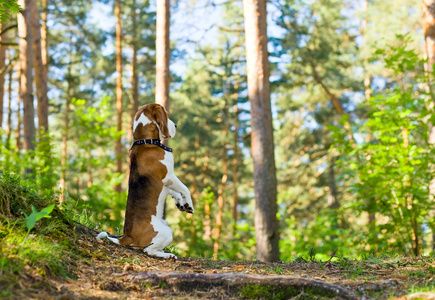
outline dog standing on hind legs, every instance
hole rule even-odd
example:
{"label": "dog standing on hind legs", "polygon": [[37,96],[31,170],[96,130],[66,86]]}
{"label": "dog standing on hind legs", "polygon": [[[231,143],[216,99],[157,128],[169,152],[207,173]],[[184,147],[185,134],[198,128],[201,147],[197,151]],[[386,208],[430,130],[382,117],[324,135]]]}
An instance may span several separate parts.
{"label": "dog standing on hind legs", "polygon": [[164,202],[168,194],[174,199],[178,210],[190,213],[194,212],[191,196],[189,190],[177,177],[174,173],[174,161],[171,148],[162,145],[160,141],[174,137],[176,132],[176,125],[170,120],[167,112],[161,105],[152,103],[141,107],[134,117],[133,130],[133,143],[130,153],[130,172],[127,204],[125,216],[124,233],[123,237],[111,237],[105,232],[101,232],[96,239],[101,239],[106,237],[113,242],[125,246],[143,247],[143,252],[153,257],[168,258],[178,258],[174,255],[163,251],[172,241],[172,231],[163,217]]}

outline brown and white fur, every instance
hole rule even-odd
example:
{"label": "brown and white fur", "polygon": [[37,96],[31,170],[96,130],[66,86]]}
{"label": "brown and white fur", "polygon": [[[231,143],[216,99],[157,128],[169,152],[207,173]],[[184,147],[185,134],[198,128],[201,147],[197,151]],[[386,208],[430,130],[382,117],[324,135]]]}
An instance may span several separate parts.
{"label": "brown and white fur", "polygon": [[[144,247],[143,251],[148,255],[163,258],[178,258],[174,255],[163,251],[172,241],[172,231],[163,217],[164,202],[168,194],[174,199],[179,210],[190,213],[194,211],[190,193],[188,189],[177,177],[174,173],[174,161],[172,153],[167,151],[156,145],[146,144],[133,147],[130,154],[130,169],[129,186],[123,236],[119,238],[111,237],[105,232],[101,232],[96,238],[101,239],[106,237],[113,242],[125,246]],[[176,132],[176,126],[168,117],[168,113],[161,105],[152,103],[141,107],[135,116],[133,127],[133,142],[146,139],[158,139],[162,140],[174,137]]]}

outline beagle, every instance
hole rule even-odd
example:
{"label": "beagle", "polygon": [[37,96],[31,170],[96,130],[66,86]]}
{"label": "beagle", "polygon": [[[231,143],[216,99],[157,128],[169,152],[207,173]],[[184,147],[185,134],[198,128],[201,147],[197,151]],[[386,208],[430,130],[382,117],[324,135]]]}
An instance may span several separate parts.
{"label": "beagle", "polygon": [[161,144],[160,141],[174,137],[176,132],[176,126],[168,117],[168,113],[163,106],[154,103],[142,106],[135,115],[133,126],[133,143],[130,153],[130,172],[128,194],[123,237],[110,237],[106,232],[101,232],[96,239],[107,238],[113,242],[125,246],[141,247],[147,255],[163,258],[178,258],[174,255],[163,251],[172,241],[172,231],[163,217],[163,212],[165,200],[168,194],[174,199],[178,210],[190,213],[194,212],[191,196],[189,190],[177,177],[174,173],[174,160],[171,149]]}

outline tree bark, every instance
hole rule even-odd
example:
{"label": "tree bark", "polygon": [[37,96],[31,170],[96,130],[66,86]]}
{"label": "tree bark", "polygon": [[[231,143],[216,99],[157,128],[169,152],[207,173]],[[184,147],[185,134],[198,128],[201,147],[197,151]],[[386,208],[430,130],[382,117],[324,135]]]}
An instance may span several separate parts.
{"label": "tree bark", "polygon": [[[13,73],[14,65],[11,65],[9,69],[8,76],[8,104],[7,121],[6,142],[6,149],[10,150],[10,145],[12,130],[12,85]],[[11,61],[11,55],[9,55],[9,61]]]}
{"label": "tree bark", "polygon": [[65,104],[64,119],[64,131],[62,137],[61,160],[61,164],[60,185],[61,193],[59,199],[60,204],[64,203],[65,201],[66,185],[66,171],[67,153],[68,155],[67,148],[68,137],[69,121],[69,113],[70,97],[70,93],[68,93]]}
{"label": "tree bark", "polygon": [[[117,128],[118,132],[122,131],[122,98],[123,94],[122,83],[122,40],[121,17],[121,9],[120,0],[115,0],[115,15],[117,20],[116,27],[116,70],[118,75],[117,79],[116,94],[117,123]],[[122,172],[122,152],[121,135],[116,142],[116,149],[115,154],[117,162],[117,172],[121,174]],[[116,190],[119,194],[122,190],[121,183],[116,186]]]}
{"label": "tree bark", "polygon": [[[336,164],[335,161],[336,161],[335,157],[331,157],[329,161],[328,172],[328,187],[329,185],[328,194],[328,199],[329,209],[332,210],[336,210],[340,208],[340,204],[338,200],[338,193],[337,186],[335,180],[335,171],[334,169]],[[331,229],[335,230],[339,228],[339,224],[337,219],[331,224]],[[339,236],[335,235],[331,235],[331,239],[335,239]]]}
{"label": "tree bark", "polygon": [[[131,70],[132,68],[131,81],[131,95],[132,103],[130,112],[131,120],[131,125],[134,121],[134,117],[139,108],[139,97],[138,86],[137,63],[137,23],[136,19],[137,19],[136,9],[133,3],[131,15],[132,21],[132,41],[131,45],[132,55]],[[133,134],[132,130],[132,124],[129,130],[129,134],[128,138],[131,138]]]}
{"label": "tree bark", "polygon": [[425,50],[427,58],[428,58],[427,71],[431,72],[433,68],[433,64],[435,63],[435,0],[422,0],[423,22],[423,26],[425,41]]}
{"label": "tree bark", "polygon": [[337,187],[335,181],[335,169],[334,171],[335,163],[335,157],[331,157],[330,160],[328,170],[328,183],[329,187],[328,200],[329,208],[335,210],[339,208],[340,204],[338,200],[338,196]]}
{"label": "tree bark", "polygon": [[204,223],[203,221],[204,229],[204,234],[203,238],[205,241],[209,241],[211,238],[211,227],[210,208],[210,204],[207,199],[204,205]]}
{"label": "tree bark", "polygon": [[[364,56],[364,92],[366,100],[369,100],[371,97],[371,77],[370,73],[367,69],[368,63],[368,58]],[[368,23],[368,0],[364,0],[363,5],[363,15],[364,13],[363,19],[361,23],[360,29],[360,33],[363,38],[365,38],[365,30],[367,29]],[[367,39],[365,42],[367,46]]]}
{"label": "tree bark", "polygon": [[46,76],[48,76],[48,43],[47,39],[48,33],[47,23],[48,5],[48,0],[42,0],[41,3],[42,8],[41,19],[41,34],[40,32],[41,38],[41,52],[43,65],[45,70]]}
{"label": "tree bark", "polygon": [[[170,102],[169,95],[170,75],[169,65],[170,59],[170,37],[169,39],[170,31],[170,0],[157,0],[156,25],[156,81],[155,102],[161,105],[170,113]],[[163,218],[166,218],[166,201],[165,199]],[[169,146],[168,140],[162,142],[165,146]]]}
{"label": "tree bark", "polygon": [[235,115],[234,144],[233,146],[234,150],[232,163],[233,171],[233,206],[232,213],[233,221],[232,234],[233,238],[235,238],[237,230],[238,208],[237,208],[239,200],[238,197],[238,190],[239,178],[238,174],[239,170],[239,145],[238,147],[239,135],[238,108],[236,104],[235,109]]}
{"label": "tree bark", "polygon": [[[131,275],[129,279],[135,282],[139,281],[155,285],[159,285],[163,282],[176,292],[180,290],[207,290],[211,289],[222,288],[227,291],[234,291],[235,295],[240,297],[240,291],[247,286],[266,286],[275,288],[288,299],[295,297],[305,289],[310,289],[316,294],[320,296],[327,294],[338,299],[347,299],[354,300],[361,299],[355,292],[343,286],[330,283],[319,280],[302,278],[283,275],[255,275],[240,273],[223,273],[219,274],[183,273],[167,272],[157,271],[155,272],[148,272]],[[285,296],[286,290],[291,292]],[[287,290],[286,287],[293,287]]]}
{"label": "tree bark", "polygon": [[20,80],[21,84],[21,97],[23,102],[24,114],[23,120],[24,130],[24,150],[35,149],[35,128],[34,117],[35,113],[33,101],[32,86],[33,53],[32,48],[33,40],[31,32],[31,0],[19,0],[18,3],[23,9],[17,16],[19,33],[19,45],[21,72]]}
{"label": "tree bark", "polygon": [[157,0],[157,21],[156,44],[156,103],[160,104],[165,107],[168,112],[170,111],[169,87],[170,83],[170,72],[169,68],[170,54],[170,41],[169,37],[170,31],[170,0]]}
{"label": "tree bark", "polygon": [[38,125],[38,134],[40,134],[42,129],[46,133],[48,133],[48,109],[47,86],[47,75],[44,64],[42,52],[41,30],[39,14],[39,10],[37,5],[36,0],[31,0],[30,5],[33,42],[33,46],[35,77],[36,92],[38,101],[37,112],[39,124]]}
{"label": "tree bark", "polygon": [[[3,114],[4,96],[5,86],[4,88],[5,80],[5,72],[2,71],[5,70],[6,66],[5,67],[6,53],[6,46],[0,44],[0,128],[3,128],[2,123],[3,125]],[[3,33],[0,37],[0,42],[4,40],[6,36],[6,33]],[[0,24],[0,31],[2,31],[6,24],[4,24],[6,23]],[[0,131],[0,135],[1,137],[1,133]]]}
{"label": "tree bark", "polygon": [[[21,129],[22,125],[21,104],[21,99],[20,95],[21,89],[21,80],[18,80],[17,95],[18,95],[17,100],[17,126],[15,140],[16,138],[16,149],[19,150],[23,148],[22,143],[22,138]],[[21,70],[20,61],[18,61],[17,66],[17,70],[18,78],[21,79]]]}
{"label": "tree bark", "polygon": [[[432,96],[429,100],[428,107],[431,110],[433,110],[435,100],[432,94],[432,85],[431,83],[432,79],[430,74],[433,70],[433,66],[435,62],[435,0],[422,0],[423,23],[423,27],[425,42],[425,53],[428,60],[424,67],[426,71],[429,75],[428,86],[428,90]],[[429,143],[433,146],[435,143],[435,128],[434,124],[429,124]],[[429,182],[429,192],[431,201],[435,201],[435,177]],[[435,228],[431,228],[432,232],[432,250],[435,251]],[[434,214],[432,211],[431,213],[432,217]],[[431,168],[434,168],[433,164]]]}
{"label": "tree bark", "polygon": [[67,161],[68,156],[67,147],[68,138],[69,122],[69,108],[73,93],[73,90],[71,63],[68,68],[68,72],[66,77],[67,83],[67,93],[65,101],[64,116],[64,131],[62,136],[61,159],[61,165],[60,184],[61,194],[59,198],[60,205],[65,201],[66,181]]}
{"label": "tree bark", "polygon": [[222,150],[222,173],[223,171],[220,188],[218,191],[218,212],[216,217],[215,238],[213,248],[213,258],[217,260],[218,259],[219,243],[221,231],[222,224],[222,220],[224,204],[224,195],[226,184],[228,180],[227,154],[227,151],[225,142],[225,138],[227,135],[228,130],[225,128],[223,133],[224,137],[224,144]]}
{"label": "tree bark", "polygon": [[248,85],[248,90],[251,107],[251,126],[252,130],[251,141],[251,149],[254,167],[255,200],[256,204],[255,213],[255,222],[257,246],[257,258],[261,261],[279,261],[279,237],[278,222],[276,217],[277,211],[277,205],[276,201],[277,189],[272,120],[270,100],[269,79],[269,67],[267,47],[266,16],[266,4],[264,0],[243,0],[245,27]]}

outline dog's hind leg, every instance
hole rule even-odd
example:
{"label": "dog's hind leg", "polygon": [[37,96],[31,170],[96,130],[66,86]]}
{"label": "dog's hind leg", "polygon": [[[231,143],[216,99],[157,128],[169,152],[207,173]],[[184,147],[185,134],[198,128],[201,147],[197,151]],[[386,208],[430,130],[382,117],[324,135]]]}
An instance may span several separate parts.
{"label": "dog's hind leg", "polygon": [[146,247],[143,251],[147,254],[151,256],[163,258],[167,259],[172,258],[178,259],[174,254],[164,252],[163,249],[169,245],[172,241],[173,237],[172,235],[172,231],[168,225],[164,221],[153,216],[152,223],[157,234],[153,239],[150,246]]}

